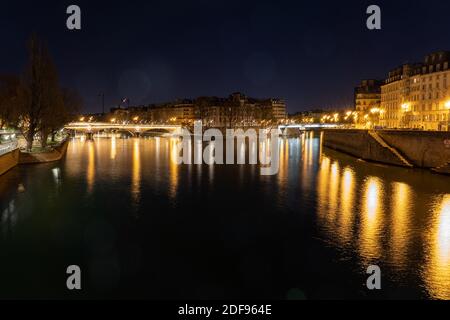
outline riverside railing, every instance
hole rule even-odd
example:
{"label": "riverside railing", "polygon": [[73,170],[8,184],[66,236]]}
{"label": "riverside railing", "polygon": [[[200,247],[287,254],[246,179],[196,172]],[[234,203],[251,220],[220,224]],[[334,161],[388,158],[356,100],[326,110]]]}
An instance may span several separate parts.
{"label": "riverside railing", "polygon": [[0,156],[10,152],[18,148],[18,141],[16,140],[8,142],[0,143]]}

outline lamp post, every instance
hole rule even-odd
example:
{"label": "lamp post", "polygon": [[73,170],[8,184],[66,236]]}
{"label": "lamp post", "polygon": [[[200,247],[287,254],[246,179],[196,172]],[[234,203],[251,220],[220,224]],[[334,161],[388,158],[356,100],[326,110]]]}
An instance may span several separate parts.
{"label": "lamp post", "polygon": [[105,110],[104,97],[104,93],[100,93],[98,96],[102,98],[102,112],[103,116],[105,114]]}

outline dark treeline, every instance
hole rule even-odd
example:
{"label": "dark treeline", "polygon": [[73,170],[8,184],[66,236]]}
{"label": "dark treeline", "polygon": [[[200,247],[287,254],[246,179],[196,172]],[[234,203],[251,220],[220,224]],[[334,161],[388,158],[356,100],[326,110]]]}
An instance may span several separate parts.
{"label": "dark treeline", "polygon": [[82,99],[76,91],[60,86],[58,74],[47,47],[36,35],[32,35],[28,43],[28,61],[22,75],[0,75],[0,129],[11,128],[19,130],[27,142],[27,149],[31,150],[35,139],[39,137],[43,148],[50,137],[53,141],[57,132],[81,109]]}

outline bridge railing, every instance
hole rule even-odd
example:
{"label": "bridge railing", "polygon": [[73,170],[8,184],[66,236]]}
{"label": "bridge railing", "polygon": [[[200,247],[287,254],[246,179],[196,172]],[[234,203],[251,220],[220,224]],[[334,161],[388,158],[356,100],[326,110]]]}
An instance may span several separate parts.
{"label": "bridge railing", "polygon": [[308,129],[319,128],[341,128],[345,125],[341,124],[282,124],[284,125],[280,125],[277,127],[281,129],[292,128]]}
{"label": "bridge railing", "polygon": [[143,124],[123,123],[119,123],[97,122],[73,122],[66,125],[65,124],[65,128],[70,128],[74,127],[79,128],[153,128],[157,127],[170,128],[176,128],[181,126],[182,125],[160,124]]}

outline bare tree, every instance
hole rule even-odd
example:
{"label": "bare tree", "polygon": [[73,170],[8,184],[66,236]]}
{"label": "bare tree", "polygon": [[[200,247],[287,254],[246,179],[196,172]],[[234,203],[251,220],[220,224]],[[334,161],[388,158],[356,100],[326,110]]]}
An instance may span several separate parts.
{"label": "bare tree", "polygon": [[66,123],[70,122],[73,118],[82,108],[83,100],[80,94],[75,90],[67,88],[62,88],[62,104],[63,108],[59,112],[57,117],[52,120],[51,127],[52,141],[55,141],[55,136],[58,130],[62,128]]}
{"label": "bare tree", "polygon": [[72,120],[74,116],[81,108],[83,102],[81,97],[76,90],[64,88],[60,91],[55,93],[53,99],[53,103],[50,108],[46,108],[43,117],[40,133],[42,146],[45,147],[49,136],[51,135],[51,141],[54,143],[57,132],[66,124]]}
{"label": "bare tree", "polygon": [[37,36],[33,35],[30,40],[28,45],[29,55],[29,61],[21,82],[19,93],[20,109],[20,115],[19,128],[22,132],[27,142],[27,149],[31,151],[36,133],[41,133],[41,141],[43,146],[45,146],[47,137],[50,131],[51,125],[47,122],[52,122],[52,118],[57,116],[63,107],[63,101],[61,92],[58,82],[58,77],[55,65],[52,61],[47,48]]}
{"label": "bare tree", "polygon": [[18,77],[11,75],[1,75],[0,78],[0,129],[9,126],[15,127],[18,119],[17,104],[17,98],[19,83]]}

